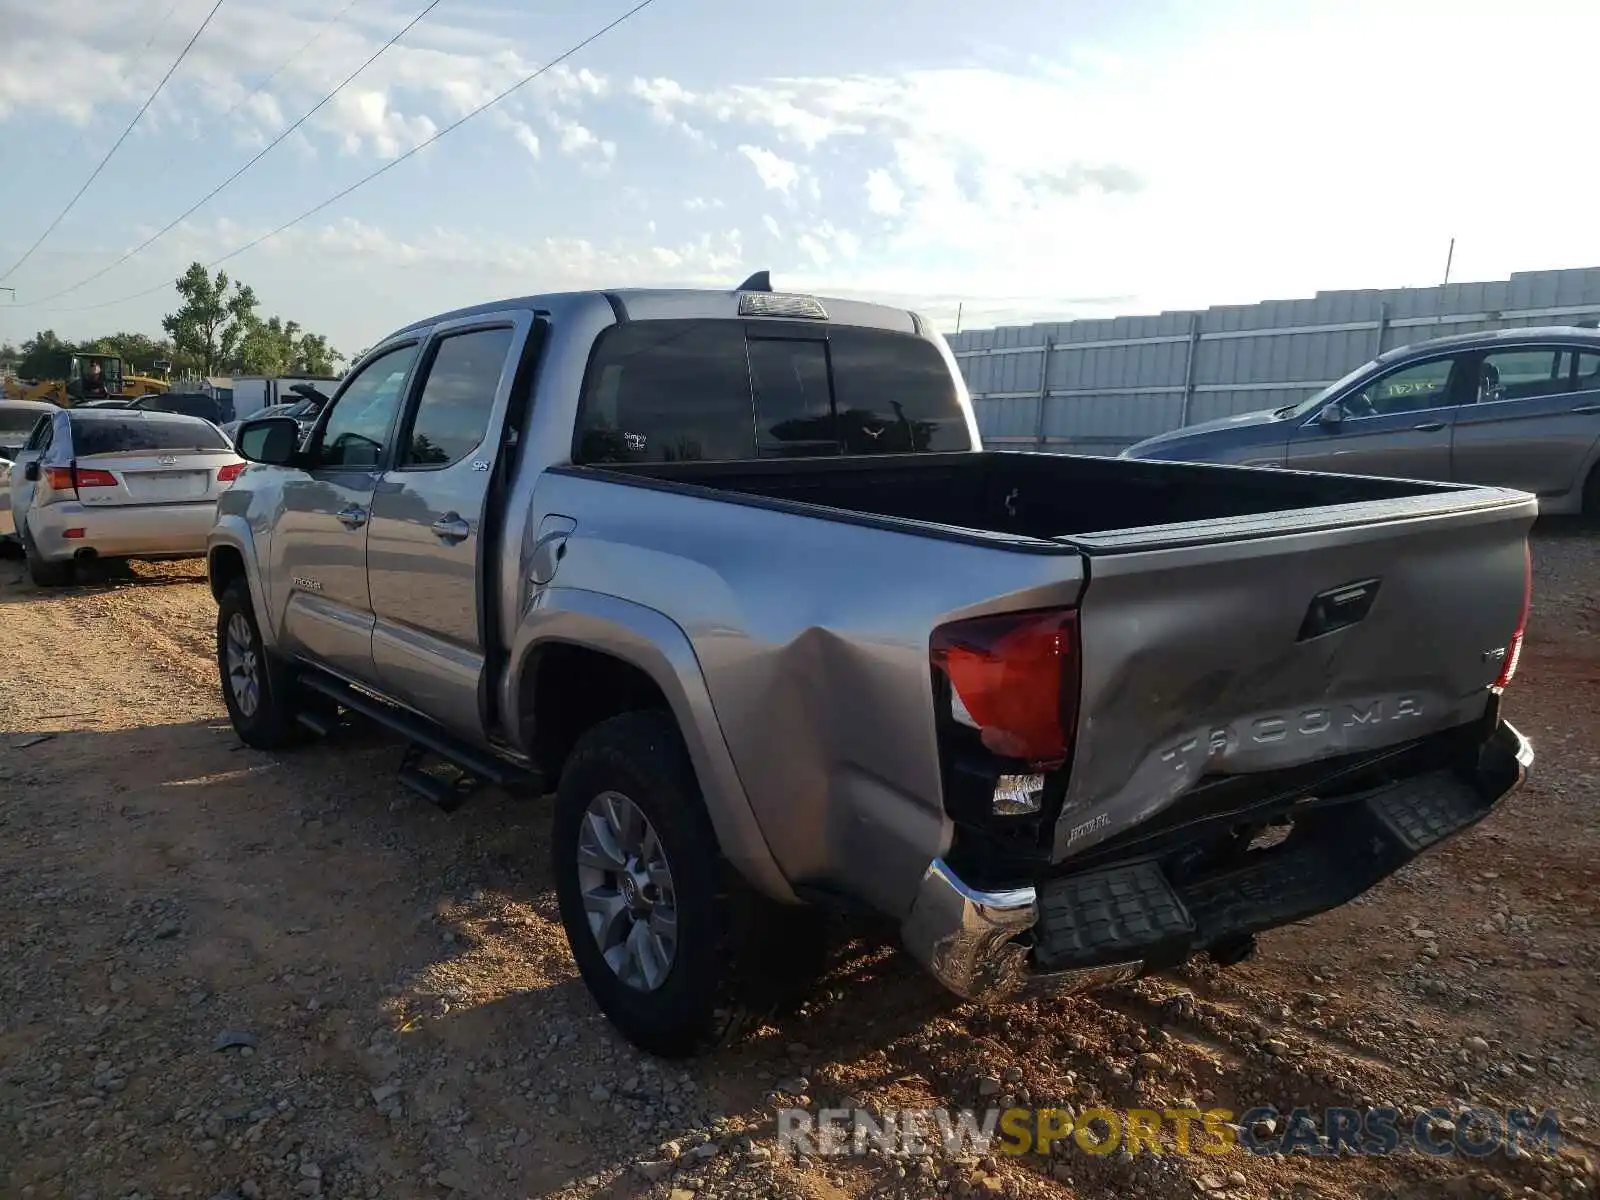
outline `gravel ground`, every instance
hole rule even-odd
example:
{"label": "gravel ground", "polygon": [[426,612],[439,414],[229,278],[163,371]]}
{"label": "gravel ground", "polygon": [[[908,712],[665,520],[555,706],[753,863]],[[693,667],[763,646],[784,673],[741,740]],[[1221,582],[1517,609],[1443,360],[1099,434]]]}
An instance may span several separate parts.
{"label": "gravel ground", "polygon": [[[947,1002],[898,955],[867,941],[842,946],[810,1006],[742,1044],[688,1066],[653,1062],[615,1038],[575,980],[544,860],[547,806],[491,792],[446,818],[394,784],[399,747],[387,734],[354,731],[280,759],[241,748],[223,718],[212,659],[213,605],[195,566],[139,567],[132,579],[41,595],[14,562],[0,562],[0,1184],[4,1198],[579,1196],[691,1198],[892,1196],[1439,1197],[1593,1194],[1600,1123],[1600,946],[1595,937],[1600,826],[1600,537],[1556,526],[1535,537],[1536,600],[1524,662],[1507,707],[1540,754],[1533,781],[1499,814],[1347,908],[1266,937],[1257,960],[1225,972],[1202,966],[1089,995],[976,1008]],[[774,1106],[797,1093],[812,1105],[957,1106],[998,1101],[1136,1107],[1364,1104],[1556,1108],[1564,1121],[1561,1152],[1485,1159],[1118,1156],[802,1161],[776,1152]]]}

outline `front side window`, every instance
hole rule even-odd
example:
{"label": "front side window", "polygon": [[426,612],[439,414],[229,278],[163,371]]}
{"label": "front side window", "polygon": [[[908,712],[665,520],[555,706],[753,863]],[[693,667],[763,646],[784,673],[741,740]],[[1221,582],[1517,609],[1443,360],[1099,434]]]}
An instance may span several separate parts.
{"label": "front side window", "polygon": [[382,462],[418,346],[413,344],[395,348],[370,361],[338,398],[322,430],[316,457],[317,466],[323,469],[372,470]]}
{"label": "front side window", "polygon": [[459,461],[482,443],[486,435],[502,371],[511,347],[513,331],[505,327],[447,336],[440,341],[427,374],[399,463],[401,467],[439,467]]}
{"label": "front side window", "polygon": [[1347,415],[1355,418],[1412,412],[1445,406],[1450,403],[1450,378],[1455,359],[1446,358],[1414,364],[1392,371],[1344,398],[1343,405]]}

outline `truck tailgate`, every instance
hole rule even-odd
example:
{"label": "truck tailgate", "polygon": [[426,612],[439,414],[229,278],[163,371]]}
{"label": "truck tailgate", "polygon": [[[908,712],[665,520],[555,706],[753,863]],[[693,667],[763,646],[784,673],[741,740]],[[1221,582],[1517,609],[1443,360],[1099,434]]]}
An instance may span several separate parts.
{"label": "truck tailgate", "polygon": [[1088,584],[1081,602],[1082,692],[1075,755],[1051,856],[1058,862],[1151,817],[1206,776],[1266,772],[1348,753],[1396,745],[1481,717],[1523,615],[1528,575],[1527,534],[1537,513],[1537,499],[1517,491],[1454,488],[1416,497],[1068,537],[1088,558]]}

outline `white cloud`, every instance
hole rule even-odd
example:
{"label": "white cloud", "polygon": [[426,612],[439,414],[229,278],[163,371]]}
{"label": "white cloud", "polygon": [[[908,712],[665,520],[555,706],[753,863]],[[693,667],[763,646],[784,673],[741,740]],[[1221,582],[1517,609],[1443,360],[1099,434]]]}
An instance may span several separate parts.
{"label": "white cloud", "polygon": [[393,158],[429,139],[439,128],[425,115],[409,116],[390,110],[388,94],[377,90],[350,91],[341,92],[322,112],[328,115],[322,123],[340,135],[342,152],[355,156],[368,146],[381,158]]}
{"label": "white cloud", "polygon": [[781,230],[779,224],[773,216],[767,214],[762,216],[762,223],[767,232],[774,237],[781,237]]}
{"label": "white cloud", "polygon": [[614,142],[600,138],[584,125],[574,120],[552,113],[548,119],[551,126],[559,135],[560,150],[569,155],[578,155],[592,151],[600,155],[605,160],[615,159],[617,148]]}
{"label": "white cloud", "polygon": [[[258,147],[308,110],[386,42],[412,14],[359,4],[330,24],[332,6],[316,0],[232,0],[222,7],[139,126],[142,132],[178,124],[204,136],[228,129],[241,145]],[[52,115],[83,124],[112,106],[122,111],[142,101],[193,32],[206,6],[187,4],[160,25],[148,50],[141,49],[157,15],[148,0],[55,0],[43,6],[0,0],[0,29],[4,30],[6,69],[0,72],[0,122]],[[509,37],[459,23],[471,17],[444,6],[411,29],[367,67],[305,126],[345,152],[392,158],[444,124],[460,118],[538,68],[540,62]],[[558,112],[573,121],[573,111],[611,94],[611,81],[591,70],[558,64],[495,109],[496,114]],[[520,117],[497,125],[531,154],[528,123]],[[71,64],[71,86],[61,86],[62,64]]]}
{"label": "white cloud", "polygon": [[[813,227],[791,241],[796,269],[813,285],[909,295],[991,297],[998,307],[1034,295],[1034,311],[1123,312],[1310,294],[1315,289],[1436,283],[1449,235],[1457,235],[1456,277],[1493,279],[1519,269],[1600,262],[1600,229],[1575,199],[1544,207],[1537,223],[1506,218],[1527,208],[1525,175],[1507,166],[1474,171],[1471,187],[1443,187],[1465,161],[1485,162],[1485,145],[1515,146],[1516,161],[1568,162],[1566,198],[1600,187],[1600,161],[1572,153],[1561,121],[1539,120],[1539,114],[1587,112],[1593,104],[1579,75],[1549,69],[1548,29],[1559,28],[1578,45],[1600,38],[1600,8],[1590,0],[1532,0],[1512,14],[1495,0],[1418,0],[1399,6],[1375,0],[1272,5],[1255,0],[1229,0],[1178,15],[1162,35],[1095,49],[1065,63],[1019,70],[937,67],[884,75],[753,80],[693,93],[657,86],[656,101],[678,119],[716,122],[741,147],[766,146],[797,168],[784,196],[814,222],[829,218],[859,239],[856,260]],[[1437,109],[1437,82],[1425,71],[1381,69],[1382,87],[1327,85],[1357,63],[1495,61],[1495,93],[1468,95],[1423,138],[1403,136],[1418,116]],[[865,163],[866,181],[810,201],[809,187],[845,157]]]}
{"label": "white cloud", "polygon": [[793,188],[800,176],[800,168],[794,163],[781,157],[769,150],[743,143],[737,151],[752,163],[764,187],[787,193]]}
{"label": "white cloud", "polygon": [[902,210],[904,193],[887,170],[875,168],[868,172],[866,183],[867,204],[869,211],[880,215],[891,216],[899,214]]}

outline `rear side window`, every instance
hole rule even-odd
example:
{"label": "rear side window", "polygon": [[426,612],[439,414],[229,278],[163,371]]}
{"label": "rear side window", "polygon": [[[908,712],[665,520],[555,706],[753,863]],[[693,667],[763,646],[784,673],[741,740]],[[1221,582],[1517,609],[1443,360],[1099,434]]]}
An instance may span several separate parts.
{"label": "rear side window", "polygon": [[713,321],[643,321],[617,326],[602,336],[589,369],[579,427],[577,461],[649,463],[971,449],[970,437],[953,380],[937,347],[921,338],[861,328],[817,327],[815,336],[767,337],[754,326],[748,340],[741,322]]}
{"label": "rear side window", "polygon": [[107,453],[127,453],[163,450],[228,450],[229,446],[224,436],[213,426],[200,422],[149,414],[140,416],[70,419],[72,451],[78,457]]}
{"label": "rear side window", "polygon": [[513,331],[507,327],[452,335],[441,339],[425,378],[409,435],[401,450],[401,467],[443,466],[456,462],[481,445],[486,435],[499,381],[512,342]]}
{"label": "rear side window", "polygon": [[1578,353],[1576,365],[1576,390],[1587,391],[1600,389],[1600,354]]}

